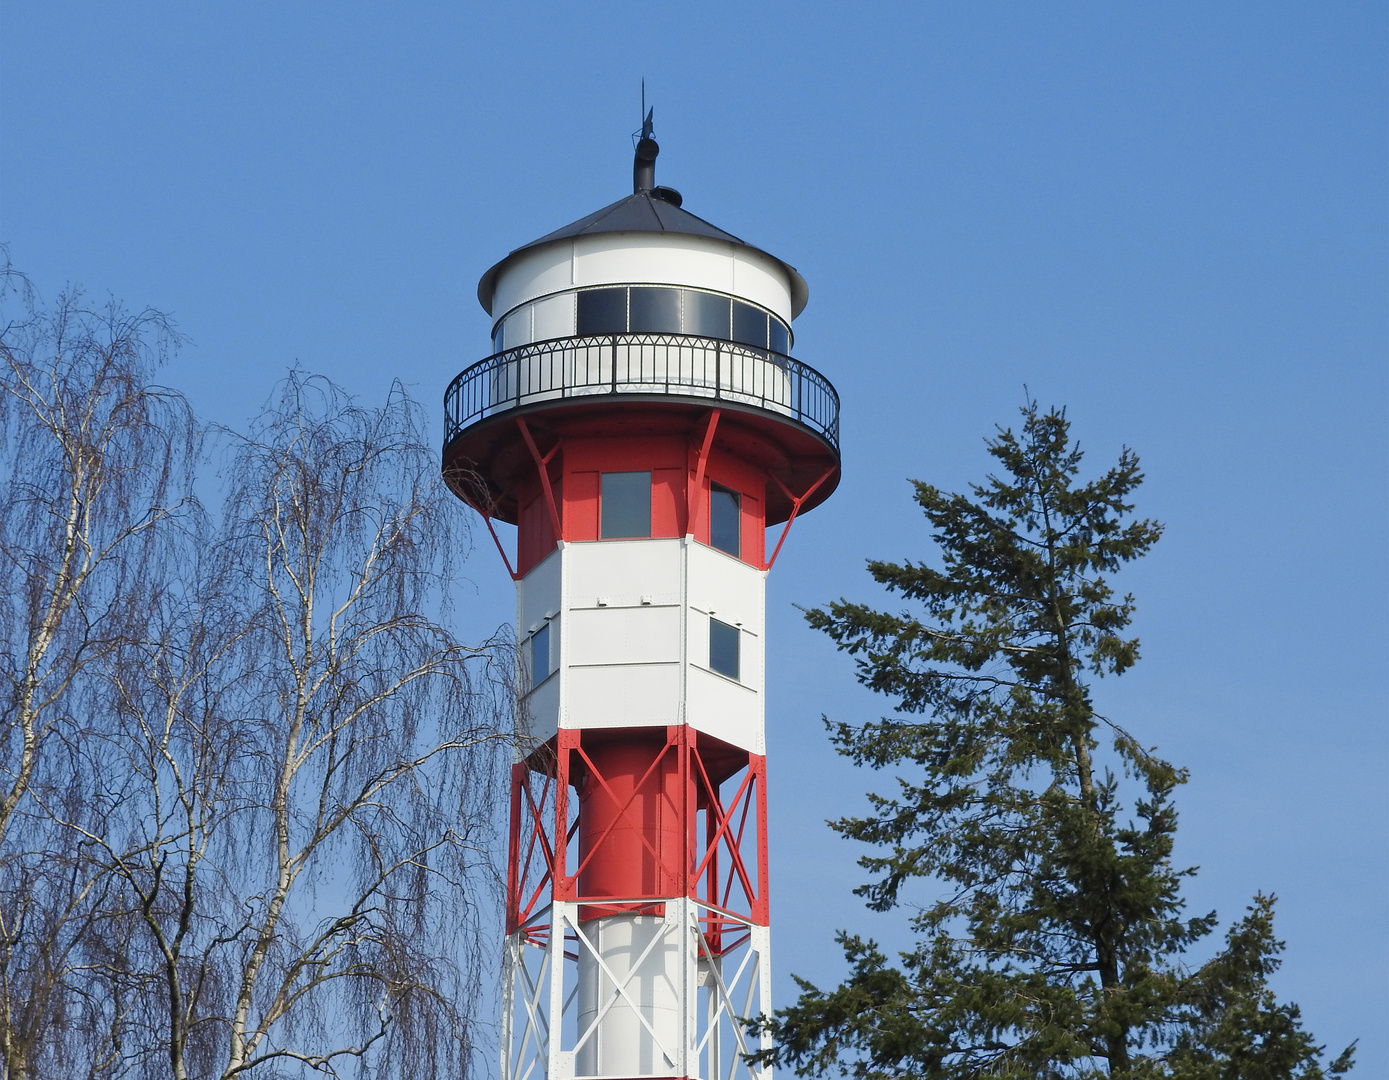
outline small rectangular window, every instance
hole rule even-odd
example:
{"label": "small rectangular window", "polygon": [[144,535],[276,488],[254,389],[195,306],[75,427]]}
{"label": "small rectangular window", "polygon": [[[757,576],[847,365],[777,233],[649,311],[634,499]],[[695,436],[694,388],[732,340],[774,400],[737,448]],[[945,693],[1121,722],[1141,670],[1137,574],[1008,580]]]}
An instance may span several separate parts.
{"label": "small rectangular window", "polygon": [[649,537],[651,532],[652,479],[649,471],[637,472],[605,473],[601,476],[600,511],[600,539],[642,537]]}
{"label": "small rectangular window", "polygon": [[684,330],[685,334],[710,337],[728,340],[730,335],[730,301],[728,297],[693,291],[684,290]]}
{"label": "small rectangular window", "polygon": [[584,336],[627,332],[627,289],[622,288],[592,289],[579,292],[577,307],[577,335]]}
{"label": "small rectangular window", "polygon": [[768,341],[768,317],[765,312],[750,305],[736,301],[733,306],[733,341],[766,349]]}
{"label": "small rectangular window", "polygon": [[530,668],[531,674],[530,685],[534,688],[546,679],[551,672],[550,659],[550,623],[546,622],[532,634],[530,641]]}
{"label": "small rectangular window", "polygon": [[738,628],[710,617],[709,666],[711,670],[736,680],[740,679],[740,632]]}
{"label": "small rectangular window", "polygon": [[630,291],[630,330],[634,333],[680,333],[680,290],[671,288],[653,288],[633,287]]}
{"label": "small rectangular window", "polygon": [[736,557],[740,557],[740,531],[741,519],[739,494],[721,485],[712,484],[710,496],[710,545]]}

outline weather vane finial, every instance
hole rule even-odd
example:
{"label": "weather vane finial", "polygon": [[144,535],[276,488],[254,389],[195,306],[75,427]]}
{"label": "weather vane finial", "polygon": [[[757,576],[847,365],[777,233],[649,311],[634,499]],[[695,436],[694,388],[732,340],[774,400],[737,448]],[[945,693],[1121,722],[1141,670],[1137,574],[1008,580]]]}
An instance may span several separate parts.
{"label": "weather vane finial", "polygon": [[645,83],[644,76],[641,81],[641,105],[642,123],[638,138],[643,139],[651,138],[653,134],[653,124],[654,106],[649,110],[646,104]]}
{"label": "weather vane finial", "polygon": [[655,160],[660,148],[652,136],[654,109],[646,106],[645,83],[644,77],[641,83],[642,105],[642,125],[639,134],[634,132],[635,152],[633,171],[633,193],[650,192],[656,188],[654,173]]}

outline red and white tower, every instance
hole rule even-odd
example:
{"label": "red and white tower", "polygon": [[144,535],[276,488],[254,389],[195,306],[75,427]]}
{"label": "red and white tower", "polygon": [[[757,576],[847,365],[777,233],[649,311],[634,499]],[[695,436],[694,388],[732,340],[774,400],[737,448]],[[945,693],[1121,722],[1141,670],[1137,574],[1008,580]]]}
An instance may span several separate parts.
{"label": "red and white tower", "polygon": [[[794,268],[683,210],[678,192],[654,185],[655,144],[648,119],[635,153],[634,194],[509,254],[482,277],[477,295],[494,322],[493,355],[463,371],[447,389],[444,472],[453,490],[485,518],[516,524],[517,633],[523,659],[523,717],[531,747],[513,771],[506,952],[503,1079],[731,1077],[750,1074],[740,1055],[755,1048],[738,1019],[770,1010],[764,675],[764,582],[793,520],[831,494],[840,477],[837,394],[825,378],[790,356],[791,321],[806,304],[807,286]],[[768,527],[782,526],[767,557]]]}

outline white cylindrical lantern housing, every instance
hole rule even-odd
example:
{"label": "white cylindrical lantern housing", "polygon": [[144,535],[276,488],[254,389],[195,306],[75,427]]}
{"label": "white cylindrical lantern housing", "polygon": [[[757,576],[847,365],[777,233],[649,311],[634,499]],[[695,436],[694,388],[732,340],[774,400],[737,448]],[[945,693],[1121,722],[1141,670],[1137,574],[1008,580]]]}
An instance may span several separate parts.
{"label": "white cylindrical lantern housing", "polygon": [[[494,318],[493,337],[499,351],[539,341],[579,335],[578,292],[602,287],[641,284],[674,287],[720,296],[737,298],[774,316],[787,329],[792,321],[793,299],[788,269],[768,255],[751,248],[710,237],[640,233],[608,233],[554,241],[519,253],[502,264],[497,273],[490,311]],[[682,332],[681,323],[650,329],[640,323],[634,332]],[[691,333],[699,328],[695,317],[684,320]]]}

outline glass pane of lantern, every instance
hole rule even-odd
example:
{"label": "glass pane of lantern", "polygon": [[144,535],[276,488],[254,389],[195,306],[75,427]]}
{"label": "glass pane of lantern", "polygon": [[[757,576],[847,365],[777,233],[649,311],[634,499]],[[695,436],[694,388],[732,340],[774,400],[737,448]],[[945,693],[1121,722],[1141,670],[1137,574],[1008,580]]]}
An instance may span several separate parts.
{"label": "glass pane of lantern", "polygon": [[680,333],[680,290],[669,288],[655,288],[633,287],[630,291],[630,330],[634,333]]}
{"label": "glass pane of lantern", "polygon": [[761,348],[767,348],[768,316],[764,311],[742,302],[735,302],[733,306],[733,341]]}
{"label": "glass pane of lantern", "polygon": [[730,301],[727,297],[688,290],[684,291],[684,333],[730,340]]}
{"label": "glass pane of lantern", "polygon": [[789,335],[785,325],[775,318],[770,318],[769,323],[769,348],[778,353],[785,354],[789,353]]}
{"label": "glass pane of lantern", "polygon": [[627,290],[623,288],[586,290],[578,293],[577,318],[577,335],[582,336],[627,332]]}

